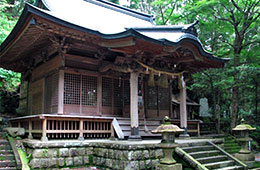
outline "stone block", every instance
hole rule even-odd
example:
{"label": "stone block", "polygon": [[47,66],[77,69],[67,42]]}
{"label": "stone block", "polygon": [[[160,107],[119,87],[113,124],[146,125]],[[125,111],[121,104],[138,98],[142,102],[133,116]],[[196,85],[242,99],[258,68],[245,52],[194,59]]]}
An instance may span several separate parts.
{"label": "stone block", "polygon": [[159,164],[159,160],[157,159],[153,160],[151,160],[151,164],[150,162],[151,166],[152,167],[156,167],[157,164]]}
{"label": "stone block", "polygon": [[137,162],[139,162],[139,169],[145,169],[146,165],[145,166],[145,161],[142,160]]}
{"label": "stone block", "polygon": [[69,149],[67,148],[60,148],[59,151],[59,156],[62,157],[68,157],[69,155]]}
{"label": "stone block", "polygon": [[78,152],[79,156],[84,156],[86,152],[86,149],[84,148],[78,148]]}
{"label": "stone block", "polygon": [[50,158],[54,158],[58,157],[58,153],[57,149],[48,149],[47,152],[47,157]]}
{"label": "stone block", "polygon": [[90,163],[89,160],[89,156],[87,155],[83,157],[83,161],[84,165],[86,165]]}
{"label": "stone block", "polygon": [[66,166],[73,166],[73,158],[69,157],[67,157],[66,159],[65,157],[65,162]]}
{"label": "stone block", "polygon": [[48,162],[48,167],[51,168],[57,167],[57,158],[52,158],[48,159],[49,164]]}
{"label": "stone block", "polygon": [[40,160],[41,159],[34,159],[36,158],[32,159],[29,163],[29,165],[32,169],[36,169],[40,168],[40,162],[39,164]]}
{"label": "stone block", "polygon": [[83,157],[81,156],[76,156],[78,157],[74,157],[74,165],[76,166],[83,165]]}
{"label": "stone block", "polygon": [[163,157],[163,153],[162,149],[158,149],[157,151],[156,149],[155,155],[157,159],[162,158]]}
{"label": "stone block", "polygon": [[143,157],[142,151],[140,150],[136,151],[134,151],[132,156],[132,160],[141,160]]}
{"label": "stone block", "polygon": [[93,147],[87,147],[85,151],[85,154],[88,155],[93,155]]}
{"label": "stone block", "polygon": [[150,158],[155,158],[156,156],[155,152],[157,151],[153,149],[149,151]]}
{"label": "stone block", "polygon": [[39,164],[40,162],[40,168],[47,168],[49,165],[49,159],[45,158],[41,158]]}
{"label": "stone block", "polygon": [[182,164],[175,164],[169,165],[163,164],[159,164],[156,168],[156,170],[182,170]]}
{"label": "stone block", "polygon": [[64,158],[58,158],[57,160],[57,164],[59,167],[63,167],[64,165]]}
{"label": "stone block", "polygon": [[112,149],[108,149],[107,152],[107,157],[112,159],[113,157],[114,159],[114,153]]}
{"label": "stone block", "polygon": [[124,170],[139,170],[138,163],[138,161],[130,161],[126,163]]}
{"label": "stone block", "polygon": [[43,158],[47,156],[46,154],[46,150],[44,149],[35,149],[34,151],[33,149],[32,157],[35,158]]}
{"label": "stone block", "polygon": [[148,160],[145,160],[145,167],[149,169],[152,169],[152,162],[149,158]]}
{"label": "stone block", "polygon": [[70,148],[69,151],[69,156],[71,157],[78,156],[79,155],[78,150],[77,148]]}
{"label": "stone block", "polygon": [[113,168],[112,160],[110,159],[106,159],[105,166],[109,168]]}
{"label": "stone block", "polygon": [[150,158],[149,151],[147,150],[143,150],[143,159],[149,159]]}

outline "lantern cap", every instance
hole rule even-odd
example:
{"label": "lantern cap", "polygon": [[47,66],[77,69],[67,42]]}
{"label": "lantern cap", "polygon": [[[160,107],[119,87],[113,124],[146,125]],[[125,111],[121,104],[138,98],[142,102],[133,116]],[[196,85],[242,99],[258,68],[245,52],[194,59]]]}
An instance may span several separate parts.
{"label": "lantern cap", "polygon": [[246,130],[251,131],[257,129],[255,128],[254,128],[250,125],[245,123],[245,121],[243,118],[241,121],[241,124],[238,125],[234,128],[231,130],[238,131],[245,131]]}

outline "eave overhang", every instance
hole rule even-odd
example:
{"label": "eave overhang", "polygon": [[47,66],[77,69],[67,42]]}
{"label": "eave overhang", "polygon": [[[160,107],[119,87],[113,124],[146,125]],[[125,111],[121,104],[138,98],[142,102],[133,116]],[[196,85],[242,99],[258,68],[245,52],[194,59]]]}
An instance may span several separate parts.
{"label": "eave overhang", "polygon": [[[56,17],[46,12],[31,5],[26,4],[25,8],[18,22],[13,30],[0,47],[0,62],[2,61],[3,58],[7,58],[10,56],[5,56],[5,54],[20,38],[25,30],[32,24],[37,24],[37,20],[33,21],[33,17],[39,17],[68,28],[92,35],[100,38],[104,40],[104,42],[115,41],[121,39],[121,40],[126,39],[130,39],[130,44],[128,40],[125,44],[131,46],[135,45],[135,39],[139,39],[147,42],[156,44],[162,46],[167,46],[176,47],[186,43],[194,45],[201,55],[206,57],[210,61],[219,63],[217,68],[222,67],[230,59],[224,59],[218,58],[213,55],[205,50],[200,42],[197,37],[191,34],[187,33],[180,37],[177,42],[170,41],[166,39],[155,39],[151,37],[145,35],[141,33],[138,29],[132,28],[127,29],[126,31],[114,34],[104,34],[98,31],[79,26],[69,22]],[[105,48],[108,43],[104,43],[103,46]],[[112,49],[117,47],[112,45]],[[107,48],[111,48],[111,47],[107,46]],[[0,65],[2,67],[2,62]],[[13,70],[16,71],[18,70]]]}

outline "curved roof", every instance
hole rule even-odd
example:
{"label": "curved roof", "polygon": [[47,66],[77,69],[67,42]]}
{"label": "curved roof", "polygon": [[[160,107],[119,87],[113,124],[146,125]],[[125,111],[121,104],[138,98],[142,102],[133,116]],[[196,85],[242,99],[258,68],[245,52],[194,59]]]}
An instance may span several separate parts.
{"label": "curved roof", "polygon": [[103,0],[51,0],[41,0],[48,10],[43,9],[27,4],[16,26],[4,42],[0,45],[0,58],[8,58],[8,56],[3,56],[8,49],[7,47],[15,44],[18,36],[23,35],[20,33],[30,25],[37,24],[37,21],[32,19],[32,15],[36,15],[48,20],[78,31],[85,32],[95,35],[103,39],[111,40],[128,37],[134,37],[164,46],[165,45],[174,46],[174,47],[183,42],[188,42],[194,45],[198,49],[199,53],[209,59],[217,62],[224,63],[230,59],[221,59],[206,51],[197,37],[197,32],[194,26],[198,23],[197,22],[189,25],[169,26],[160,26],[154,25],[152,16],[137,12]]}

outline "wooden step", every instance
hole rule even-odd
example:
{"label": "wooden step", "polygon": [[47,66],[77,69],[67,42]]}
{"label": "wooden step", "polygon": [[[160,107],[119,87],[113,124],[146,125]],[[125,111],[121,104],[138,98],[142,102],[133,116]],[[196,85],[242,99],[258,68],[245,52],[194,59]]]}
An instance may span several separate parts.
{"label": "wooden step", "polygon": [[203,165],[210,169],[222,168],[234,165],[235,164],[234,160],[228,160],[224,161],[210,163],[204,164]]}

